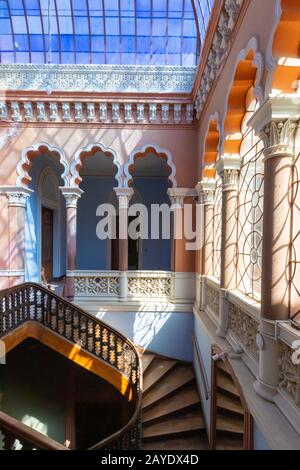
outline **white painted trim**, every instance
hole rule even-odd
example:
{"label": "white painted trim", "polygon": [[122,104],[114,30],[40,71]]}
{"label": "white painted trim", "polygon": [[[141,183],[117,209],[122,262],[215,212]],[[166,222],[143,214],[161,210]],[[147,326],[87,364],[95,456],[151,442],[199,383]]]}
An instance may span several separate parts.
{"label": "white painted trim", "polygon": [[264,97],[265,99],[269,96],[272,91],[273,78],[278,62],[278,58],[273,56],[273,47],[275,35],[281,19],[282,13],[281,0],[275,0],[275,5],[273,9],[274,13],[274,21],[272,29],[270,33],[269,40],[266,50],[266,63],[267,75],[265,83],[265,90]]}
{"label": "white painted trim", "polygon": [[16,169],[17,173],[16,185],[25,187],[23,180],[31,181],[31,178],[29,174],[28,169],[30,166],[30,161],[28,158],[28,152],[38,152],[40,148],[45,147],[48,149],[49,153],[54,152],[59,154],[60,159],[60,163],[64,169],[63,174],[60,176],[63,180],[65,185],[68,186],[69,176],[69,166],[63,149],[52,145],[44,141],[42,141],[31,146],[24,148],[21,153],[21,158],[18,164]]}
{"label": "white painted trim", "polygon": [[118,183],[118,188],[122,187],[122,166],[118,159],[117,153],[111,147],[107,147],[103,144],[99,143],[92,143],[85,147],[82,147],[77,150],[72,161],[70,165],[70,175],[71,173],[70,182],[70,186],[77,186],[76,180],[83,181],[79,174],[79,170],[83,164],[81,160],[81,155],[83,152],[88,153],[92,151],[93,149],[98,148],[101,152],[106,153],[110,153],[113,157],[113,163],[117,168],[117,172],[115,178]]}
{"label": "white painted trim", "polygon": [[[224,121],[223,123],[221,122],[220,113],[217,111],[210,115],[207,124],[204,136],[205,136],[201,144],[202,149],[200,149],[200,152],[202,164],[202,170],[208,167],[206,166],[209,166],[205,164],[204,159],[204,155],[205,153],[207,136],[209,131],[210,126],[212,121],[216,121],[217,123],[217,128],[219,133],[218,152],[218,158],[220,158],[222,147],[222,141],[223,143],[225,139],[224,130]],[[202,171],[200,177],[201,179],[202,177]]]}
{"label": "white painted trim", "polygon": [[156,144],[150,143],[146,144],[139,148],[136,148],[130,155],[124,167],[125,178],[124,181],[124,188],[128,188],[130,183],[132,180],[132,176],[129,169],[134,163],[135,158],[136,154],[141,153],[145,153],[149,149],[153,148],[158,154],[165,154],[167,157],[167,164],[171,169],[171,173],[169,179],[172,183],[173,188],[177,188],[176,171],[176,167],[173,161],[173,157],[170,151],[166,148],[162,148]]}
{"label": "white painted trim", "polygon": [[25,275],[25,271],[23,270],[0,270],[0,277],[18,277],[23,276]]}

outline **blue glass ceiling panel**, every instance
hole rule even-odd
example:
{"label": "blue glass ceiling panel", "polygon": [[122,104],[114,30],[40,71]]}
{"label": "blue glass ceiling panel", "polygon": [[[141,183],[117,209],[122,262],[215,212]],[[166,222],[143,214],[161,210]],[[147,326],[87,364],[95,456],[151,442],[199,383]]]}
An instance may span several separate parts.
{"label": "blue glass ceiling panel", "polygon": [[73,63],[167,65],[193,66],[197,64],[215,0],[0,0],[0,63],[13,63]]}

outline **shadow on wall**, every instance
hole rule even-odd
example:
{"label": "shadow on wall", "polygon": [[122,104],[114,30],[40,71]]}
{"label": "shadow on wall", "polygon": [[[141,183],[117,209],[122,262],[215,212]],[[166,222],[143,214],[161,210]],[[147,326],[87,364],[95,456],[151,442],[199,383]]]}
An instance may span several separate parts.
{"label": "shadow on wall", "polygon": [[157,354],[163,355],[180,360],[191,361],[193,357],[191,336],[193,328],[193,313],[187,313],[173,312],[173,304],[165,303],[149,304],[143,303],[138,311],[134,312],[107,312],[104,308],[98,311],[97,317],[116,329],[129,338],[137,345]]}

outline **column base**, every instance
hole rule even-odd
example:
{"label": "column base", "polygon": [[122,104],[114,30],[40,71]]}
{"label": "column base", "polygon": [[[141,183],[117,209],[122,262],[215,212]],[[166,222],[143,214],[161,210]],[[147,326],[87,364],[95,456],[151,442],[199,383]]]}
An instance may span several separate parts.
{"label": "column base", "polygon": [[127,273],[126,271],[122,271],[120,274],[119,281],[119,301],[122,302],[126,302],[127,300],[127,286],[128,282],[127,277]]}
{"label": "column base", "polygon": [[255,381],[253,385],[254,389],[257,394],[258,395],[265,400],[274,403],[275,401],[275,397],[278,391],[274,388],[265,384],[258,379],[258,380]]}

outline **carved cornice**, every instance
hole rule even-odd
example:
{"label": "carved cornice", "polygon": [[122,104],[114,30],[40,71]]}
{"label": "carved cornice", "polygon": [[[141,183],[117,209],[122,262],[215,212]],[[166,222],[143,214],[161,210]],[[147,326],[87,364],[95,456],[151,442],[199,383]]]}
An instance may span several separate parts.
{"label": "carved cornice", "polygon": [[80,188],[68,187],[60,187],[60,189],[66,201],[66,208],[77,208],[78,199],[80,198],[83,193],[83,192]]}
{"label": "carved cornice", "polygon": [[0,186],[0,194],[4,194],[7,196],[8,200],[8,206],[11,207],[21,207],[25,208],[27,200],[33,192],[31,189],[19,186]]}
{"label": "carved cornice", "polygon": [[92,99],[88,102],[75,100],[63,101],[64,102],[47,100],[35,102],[21,99],[12,101],[7,99],[4,101],[0,101],[0,121],[16,123],[24,122],[31,123],[54,123],[58,122],[63,123],[89,123],[141,124],[192,124],[194,119],[193,103],[184,102],[180,103],[172,102],[168,103],[158,102],[153,103],[145,102],[126,102],[111,101],[101,102]]}
{"label": "carved cornice", "polygon": [[166,93],[191,93],[196,71],[196,67],[158,66],[138,66],[130,65],[126,66],[118,65],[85,65],[29,64],[0,64],[0,90],[6,91],[10,90],[60,92],[93,92],[98,93],[102,92]]}
{"label": "carved cornice", "polygon": [[219,75],[221,67],[228,54],[231,36],[244,0],[225,0],[223,9],[220,15],[218,24],[215,31],[210,50],[202,75],[199,88],[197,92],[195,103],[195,107],[198,119],[203,109],[213,83]]}

